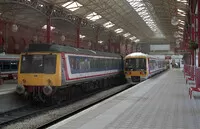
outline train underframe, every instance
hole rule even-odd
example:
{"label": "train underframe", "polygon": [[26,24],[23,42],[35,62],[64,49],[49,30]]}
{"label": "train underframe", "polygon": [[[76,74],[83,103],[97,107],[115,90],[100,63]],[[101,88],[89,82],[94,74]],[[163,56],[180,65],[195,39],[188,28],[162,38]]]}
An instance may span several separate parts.
{"label": "train underframe", "polygon": [[126,81],[124,75],[118,75],[116,76],[111,76],[113,77],[99,79],[75,84],[66,85],[58,87],[59,86],[22,86],[17,86],[16,92],[17,90],[18,94],[20,94],[27,98],[28,99],[32,99],[30,100],[36,102],[49,103],[59,103],[62,101],[71,100],[71,99],[81,95],[91,93],[95,91],[111,87],[119,85],[126,83]]}

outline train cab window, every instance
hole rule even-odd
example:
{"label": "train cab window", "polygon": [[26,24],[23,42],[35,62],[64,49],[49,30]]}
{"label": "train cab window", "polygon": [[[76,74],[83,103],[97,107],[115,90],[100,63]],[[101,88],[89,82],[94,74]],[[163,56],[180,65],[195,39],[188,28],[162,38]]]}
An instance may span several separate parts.
{"label": "train cab window", "polygon": [[9,71],[10,69],[10,61],[4,61],[3,63],[3,67],[2,71]]}
{"label": "train cab window", "polygon": [[132,58],[130,59],[126,59],[125,64],[125,70],[134,70],[132,71],[137,70],[146,70],[146,59],[144,58]]}
{"label": "train cab window", "polygon": [[[50,74],[55,73],[56,65],[56,55],[23,55],[21,59],[21,71],[19,72],[24,73],[43,73]],[[31,70],[30,68],[31,66]],[[51,67],[51,71],[50,69]]]}
{"label": "train cab window", "polygon": [[44,55],[43,60],[44,58],[44,73],[49,74],[54,74],[56,71],[56,55]]}

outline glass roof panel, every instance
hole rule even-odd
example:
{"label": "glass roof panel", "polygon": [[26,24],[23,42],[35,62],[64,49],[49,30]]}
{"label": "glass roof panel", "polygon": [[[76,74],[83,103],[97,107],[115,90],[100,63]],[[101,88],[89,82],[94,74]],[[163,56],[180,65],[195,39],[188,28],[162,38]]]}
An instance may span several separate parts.
{"label": "glass roof panel", "polygon": [[64,7],[71,11],[74,11],[78,9],[82,6],[83,6],[83,5],[77,2],[69,1],[71,2],[66,2],[66,3],[62,5]]}
{"label": "glass roof panel", "polygon": [[101,18],[103,16],[96,14],[98,13],[94,12],[90,14],[85,17],[90,20],[95,21]]}
{"label": "glass roof panel", "polygon": [[114,26],[116,24],[113,24],[113,23],[109,21],[109,22],[104,23],[103,25],[105,28],[109,28]]}
{"label": "glass roof panel", "polygon": [[130,33],[126,33],[122,35],[125,37],[127,37],[131,35]]}
{"label": "glass roof panel", "polygon": [[123,29],[121,28],[115,30],[116,33],[120,33],[123,32]]}

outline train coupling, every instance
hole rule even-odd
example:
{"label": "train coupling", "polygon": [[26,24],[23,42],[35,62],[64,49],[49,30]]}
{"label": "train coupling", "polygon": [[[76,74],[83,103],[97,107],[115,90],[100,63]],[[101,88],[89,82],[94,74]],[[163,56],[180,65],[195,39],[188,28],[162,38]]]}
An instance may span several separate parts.
{"label": "train coupling", "polygon": [[17,93],[19,94],[23,94],[25,91],[25,87],[22,85],[17,85],[16,90]]}

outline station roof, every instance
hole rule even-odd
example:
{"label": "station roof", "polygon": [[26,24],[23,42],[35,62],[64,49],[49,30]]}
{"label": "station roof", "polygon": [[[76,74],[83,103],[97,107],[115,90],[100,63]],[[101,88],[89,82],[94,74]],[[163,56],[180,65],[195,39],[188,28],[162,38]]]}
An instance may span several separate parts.
{"label": "station roof", "polygon": [[[103,41],[107,40],[108,36],[112,35],[114,41],[118,37],[123,37],[131,42],[148,43],[175,43],[177,39],[174,35],[178,33],[179,40],[182,40],[182,36],[184,25],[187,20],[188,5],[187,0],[73,0],[41,0],[37,1],[33,0],[5,0],[0,2],[0,13],[2,18],[10,20],[19,23],[27,25],[34,27],[41,28],[46,24],[46,20],[49,9],[46,5],[51,5],[52,7],[52,24],[56,29],[54,30],[63,33],[69,33],[76,34],[76,27],[77,17],[82,18],[81,34],[95,41],[94,30],[97,26],[100,26],[100,31],[102,32],[99,37],[99,40]],[[174,16],[178,19],[178,25],[174,26],[171,21]]]}

